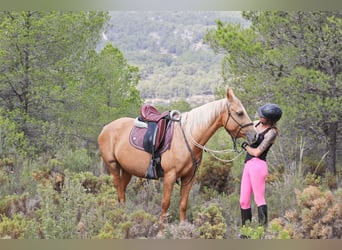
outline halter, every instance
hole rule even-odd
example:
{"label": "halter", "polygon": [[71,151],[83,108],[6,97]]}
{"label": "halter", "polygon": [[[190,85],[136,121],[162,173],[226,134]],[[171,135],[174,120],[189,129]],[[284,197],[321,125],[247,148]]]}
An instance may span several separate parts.
{"label": "halter", "polygon": [[[230,110],[230,107],[228,101],[226,104],[228,114],[227,119],[225,123],[224,127],[227,132],[231,137],[233,142],[234,150],[235,151],[237,152],[236,141],[237,141],[237,137],[240,132],[243,128],[245,128],[249,126],[253,126],[254,124],[253,122],[245,124],[241,124],[235,119]],[[232,120],[239,125],[239,129],[235,135],[234,137],[232,134],[226,127],[231,116]]]}

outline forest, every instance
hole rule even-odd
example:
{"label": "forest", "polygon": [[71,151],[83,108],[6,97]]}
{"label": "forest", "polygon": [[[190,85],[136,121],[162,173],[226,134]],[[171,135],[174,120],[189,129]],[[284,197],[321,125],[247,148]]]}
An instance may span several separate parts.
{"label": "forest", "polygon": [[107,41],[109,41],[121,50],[129,62],[139,67],[141,77],[138,86],[142,98],[147,101],[156,102],[156,98],[161,105],[163,99],[166,104],[174,101],[185,100],[197,95],[203,95],[212,97],[215,93],[216,87],[221,83],[220,70],[220,61],[222,56],[214,53],[212,49],[207,45],[203,43],[203,39],[204,35],[208,29],[214,28],[218,19],[232,23],[240,23],[248,26],[248,22],[242,18],[240,12],[204,12],[188,11],[166,12],[153,12],[149,11],[143,12],[123,12],[117,11],[115,12],[110,12],[111,16],[108,29],[105,33]]}
{"label": "forest", "polygon": [[[237,239],[241,233],[253,239],[342,239],[342,166],[341,162],[342,82],[341,50],[342,13],[329,11],[252,11],[236,12],[186,11],[142,12],[126,11],[108,12],[86,11],[63,12],[55,11],[0,11],[0,239]],[[284,113],[278,124],[280,135],[267,157],[268,167],[266,197],[269,208],[269,222],[266,228],[258,226],[256,206],[252,201],[253,219],[249,225],[241,227],[239,193],[244,157],[240,147],[243,140],[238,141],[239,152],[225,153],[214,156],[205,152],[190,193],[186,222],[179,223],[179,209],[180,187],[175,184],[167,219],[161,232],[158,223],[161,208],[163,181],[133,178],[128,186],[125,205],[120,204],[110,176],[101,172],[101,156],[98,149],[97,138],[104,125],[121,117],[138,117],[142,103],[153,102],[159,110],[177,110],[185,112],[205,103],[224,97],[227,87],[233,88],[253,121],[258,106],[268,102],[279,103]],[[224,129],[220,129],[205,146],[219,151],[234,147],[232,141]],[[219,159],[234,159],[229,163]]]}

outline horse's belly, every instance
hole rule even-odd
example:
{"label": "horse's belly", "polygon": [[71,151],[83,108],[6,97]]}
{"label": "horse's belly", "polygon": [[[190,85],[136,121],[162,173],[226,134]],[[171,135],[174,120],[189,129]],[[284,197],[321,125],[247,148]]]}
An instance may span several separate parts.
{"label": "horse's belly", "polygon": [[116,142],[115,151],[115,157],[119,163],[122,169],[131,174],[140,177],[144,177],[151,158],[151,154],[141,150],[137,149],[130,144],[129,140],[129,136],[133,123],[128,125],[121,131],[120,136]]}

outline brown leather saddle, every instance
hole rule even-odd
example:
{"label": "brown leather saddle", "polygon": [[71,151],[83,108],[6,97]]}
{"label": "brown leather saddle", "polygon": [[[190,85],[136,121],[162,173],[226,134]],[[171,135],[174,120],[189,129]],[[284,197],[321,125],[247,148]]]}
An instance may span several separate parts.
{"label": "brown leather saddle", "polygon": [[[152,144],[154,144],[154,151],[158,151],[162,145],[166,132],[167,126],[170,120],[169,117],[169,111],[166,111],[162,113],[159,112],[154,106],[145,104],[141,107],[140,114],[140,119],[148,123],[148,128],[150,128],[145,135],[144,142],[147,150],[148,148],[151,140],[147,137],[154,135],[154,138],[152,138]],[[152,151],[152,149],[151,149],[147,151]]]}
{"label": "brown leather saddle", "polygon": [[140,110],[140,115],[135,121],[135,126],[132,128],[129,139],[131,144],[138,149],[143,150],[151,154],[151,159],[150,164],[145,175],[146,178],[151,179],[157,179],[164,176],[163,169],[161,165],[161,153],[167,150],[170,146],[172,137],[173,129],[173,124],[170,117],[170,111],[166,111],[161,114],[153,105],[144,104]]}

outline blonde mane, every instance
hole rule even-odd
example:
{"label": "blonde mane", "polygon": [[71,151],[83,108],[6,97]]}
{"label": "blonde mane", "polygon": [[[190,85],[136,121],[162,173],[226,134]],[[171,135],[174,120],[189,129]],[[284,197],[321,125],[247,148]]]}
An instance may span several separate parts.
{"label": "blonde mane", "polygon": [[223,99],[217,100],[203,105],[195,108],[191,110],[188,112],[182,114],[182,120],[186,132],[189,133],[191,129],[199,127],[199,128],[206,127],[211,124],[222,111],[224,109],[227,102],[227,99]]}

